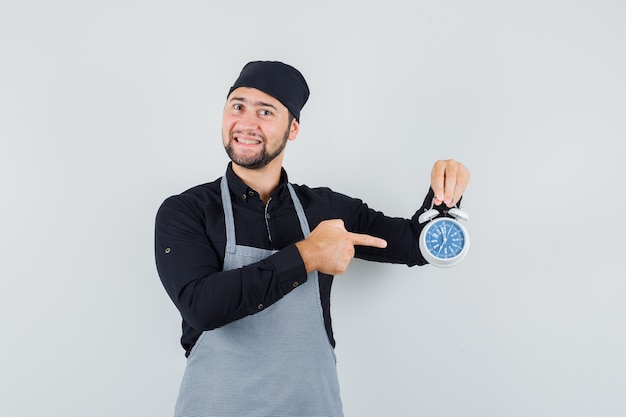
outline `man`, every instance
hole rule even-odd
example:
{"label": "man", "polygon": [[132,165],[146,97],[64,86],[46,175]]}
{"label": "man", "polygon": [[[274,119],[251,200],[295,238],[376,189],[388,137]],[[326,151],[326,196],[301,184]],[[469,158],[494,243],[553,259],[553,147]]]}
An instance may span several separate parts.
{"label": "man", "polygon": [[390,218],[369,208],[362,201],[322,188],[313,188],[289,183],[282,164],[287,141],[296,139],[300,126],[300,111],[309,98],[309,88],[299,70],[280,62],[257,61],[246,64],[229,92],[223,112],[222,135],[224,146],[231,160],[223,177],[211,183],[198,186],[165,200],[157,213],[155,250],[158,270],[164,287],[183,317],[182,341],[188,360],[176,407],[176,416],[343,416],[334,356],[335,345],[330,316],[330,293],[333,275],[343,273],[354,256],[373,261],[422,265],[426,263],[418,248],[419,225],[416,217],[432,204],[453,206],[459,201],[469,179],[469,173],[463,165],[453,160],[439,161],[433,166],[430,190],[421,209],[410,219]]}

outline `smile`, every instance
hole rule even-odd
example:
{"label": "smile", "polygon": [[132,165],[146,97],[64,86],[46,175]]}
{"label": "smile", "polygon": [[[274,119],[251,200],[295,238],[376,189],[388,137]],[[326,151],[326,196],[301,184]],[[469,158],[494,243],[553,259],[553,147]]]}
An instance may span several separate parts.
{"label": "smile", "polygon": [[239,137],[235,137],[234,140],[241,144],[248,145],[256,145],[261,143],[261,141],[256,139],[247,139]]}
{"label": "smile", "polygon": [[239,144],[249,146],[259,145],[264,143],[264,137],[259,133],[253,131],[245,132],[240,130],[238,131],[232,131],[230,135],[231,140]]}

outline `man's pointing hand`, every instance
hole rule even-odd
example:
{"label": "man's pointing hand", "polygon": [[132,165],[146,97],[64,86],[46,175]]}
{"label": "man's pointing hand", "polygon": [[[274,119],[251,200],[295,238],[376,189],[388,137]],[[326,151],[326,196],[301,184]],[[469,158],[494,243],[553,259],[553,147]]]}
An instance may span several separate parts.
{"label": "man's pointing hand", "polygon": [[344,223],[341,219],[325,220],[318,225],[305,240],[296,243],[304,262],[307,273],[311,272],[316,270],[323,273],[331,275],[338,275],[344,273],[353,257],[355,252],[354,246],[368,246],[380,248],[384,248],[388,245],[385,240],[365,234],[361,234],[349,232],[345,229]]}

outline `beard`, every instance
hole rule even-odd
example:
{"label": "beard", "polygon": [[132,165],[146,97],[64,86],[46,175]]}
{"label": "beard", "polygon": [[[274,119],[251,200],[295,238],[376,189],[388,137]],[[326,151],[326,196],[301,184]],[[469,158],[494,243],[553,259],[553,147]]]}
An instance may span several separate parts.
{"label": "beard", "polygon": [[234,140],[232,132],[229,136],[229,141],[224,147],[226,152],[231,160],[236,164],[244,168],[253,169],[260,169],[265,167],[279,155],[280,155],[286,146],[289,137],[290,129],[288,128],[283,136],[276,149],[268,151],[267,146],[267,142],[263,136],[262,139],[262,147],[259,153],[253,154],[246,154],[238,155],[233,148],[232,144]]}

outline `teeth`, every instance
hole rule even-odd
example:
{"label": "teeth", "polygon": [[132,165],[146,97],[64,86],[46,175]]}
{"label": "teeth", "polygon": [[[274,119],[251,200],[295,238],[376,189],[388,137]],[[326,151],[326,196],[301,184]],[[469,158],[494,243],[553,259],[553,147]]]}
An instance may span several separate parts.
{"label": "teeth", "polygon": [[247,144],[253,145],[251,144],[257,144],[261,142],[257,140],[248,140],[240,138],[237,138],[238,143]]}

